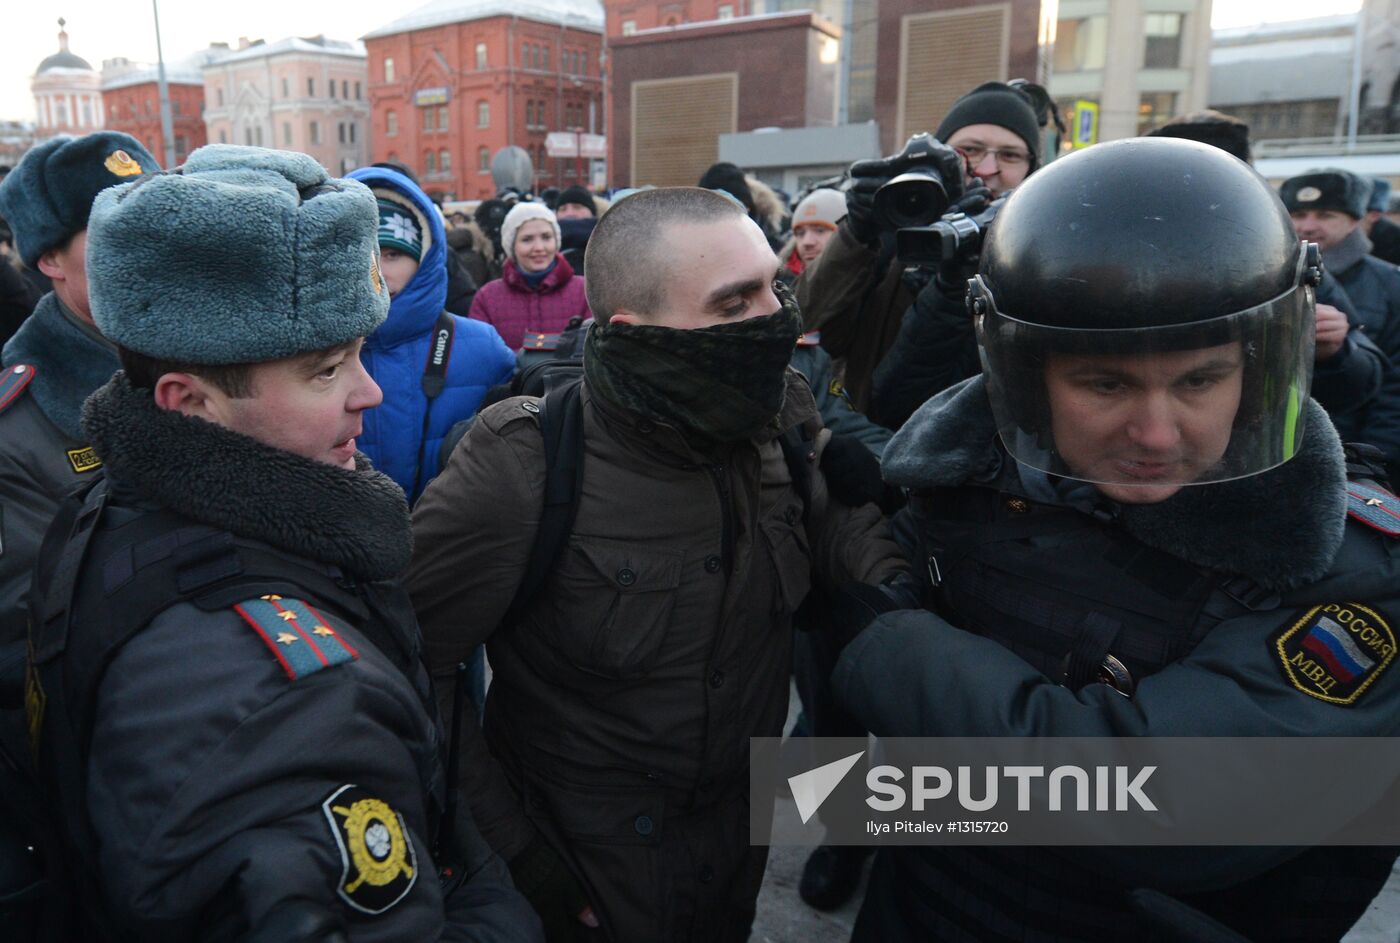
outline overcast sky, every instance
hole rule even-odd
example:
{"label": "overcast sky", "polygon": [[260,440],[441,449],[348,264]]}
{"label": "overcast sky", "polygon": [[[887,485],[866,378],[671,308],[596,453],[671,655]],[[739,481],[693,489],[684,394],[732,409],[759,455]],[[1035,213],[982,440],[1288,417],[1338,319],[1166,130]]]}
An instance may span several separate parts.
{"label": "overcast sky", "polygon": [[[5,1],[0,32],[0,119],[35,119],[29,82],[37,63],[57,49],[57,17],[66,17],[71,50],[100,70],[102,59],[124,56],[134,61],[156,61],[156,45],[150,4],[137,0],[123,3],[110,0]],[[363,0],[299,0],[238,0],[234,3],[205,0],[162,0],[160,5],[162,41],[167,63],[187,56],[217,40],[236,45],[240,36],[271,41],[294,35],[308,36],[323,33],[334,39],[354,39],[422,4],[411,0],[386,3]],[[1353,11],[1360,6],[1360,0],[1214,0],[1212,24],[1217,28]]]}

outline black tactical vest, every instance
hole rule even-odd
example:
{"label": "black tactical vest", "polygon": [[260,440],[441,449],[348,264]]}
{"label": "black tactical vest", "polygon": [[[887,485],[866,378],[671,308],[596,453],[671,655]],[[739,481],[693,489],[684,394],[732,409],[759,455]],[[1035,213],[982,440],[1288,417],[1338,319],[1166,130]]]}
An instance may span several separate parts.
{"label": "black tactical vest", "polygon": [[[102,910],[96,838],[86,810],[86,772],[96,696],[104,671],[123,646],[161,612],[183,601],[213,613],[266,593],[309,599],[354,626],[408,678],[429,717],[438,717],[421,656],[417,628],[406,592],[394,582],[360,582],[336,567],[198,523],[130,496],[103,478],[64,504],[40,551],[32,593],[31,661],[25,696],[31,739],[51,818],[46,843],[60,852],[47,854],[51,882],[73,894],[87,912],[72,919],[88,923],[71,938],[108,939],[112,925]],[[445,777],[439,750],[416,758],[421,781],[429,787],[430,834],[436,832],[445,797]]]}

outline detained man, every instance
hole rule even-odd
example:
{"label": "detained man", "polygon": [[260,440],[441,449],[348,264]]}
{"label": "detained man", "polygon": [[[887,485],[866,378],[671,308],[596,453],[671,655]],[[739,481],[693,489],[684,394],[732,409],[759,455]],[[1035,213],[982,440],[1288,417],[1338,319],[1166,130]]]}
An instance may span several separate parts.
{"label": "detained man", "polygon": [[[517,884],[540,912],[551,940],[583,938],[587,928],[610,940],[746,940],[768,854],[749,840],[748,739],[780,735],[787,710],[794,613],[817,574],[836,585],[855,579],[879,584],[905,569],[877,508],[832,501],[818,463],[829,441],[805,379],[788,367],[801,328],[794,302],[773,285],[779,261],[738,202],[708,190],[673,188],[643,191],[618,202],[600,219],[589,246],[588,299],[597,323],[587,334],[582,380],[539,397],[515,397],[484,410],[414,511],[415,553],[409,588],[427,636],[430,663],[443,704],[451,700],[454,665],[483,641],[494,671],[482,731],[465,723],[463,791],[490,844],[509,862]],[[576,450],[547,460],[545,437],[555,416]],[[580,461],[575,486],[554,490],[549,470]],[[563,535],[545,525],[560,502],[569,508]],[[537,542],[552,533],[553,547],[536,565]]]}

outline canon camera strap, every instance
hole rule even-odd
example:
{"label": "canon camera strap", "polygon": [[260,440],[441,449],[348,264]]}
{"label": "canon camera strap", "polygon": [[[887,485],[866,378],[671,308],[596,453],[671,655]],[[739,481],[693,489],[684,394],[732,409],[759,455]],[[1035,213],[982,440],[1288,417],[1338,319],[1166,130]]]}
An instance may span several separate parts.
{"label": "canon camera strap", "polygon": [[427,444],[433,400],[443,392],[446,386],[446,378],[455,332],[455,322],[452,314],[444,310],[439,315],[435,324],[421,381],[421,386],[426,399],[422,428],[416,456],[413,486],[408,496],[411,501],[419,490],[423,460],[423,450]]}

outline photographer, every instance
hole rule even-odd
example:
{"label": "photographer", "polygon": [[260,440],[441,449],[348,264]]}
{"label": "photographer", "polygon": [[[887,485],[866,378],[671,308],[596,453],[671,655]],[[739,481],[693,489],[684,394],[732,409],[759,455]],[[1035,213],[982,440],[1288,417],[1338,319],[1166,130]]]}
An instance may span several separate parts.
{"label": "photographer", "polygon": [[[981,184],[996,198],[1017,185],[1039,165],[1040,125],[1028,95],[1004,83],[985,83],[958,100],[938,127],[935,138],[947,148],[915,147],[916,135],[900,154],[881,160],[858,162],[852,166],[847,198],[848,215],[820,258],[806,268],[794,287],[807,330],[821,330],[823,347],[844,364],[844,381],[857,409],[865,411],[871,407],[872,381],[877,367],[896,340],[902,319],[923,285],[905,278],[905,266],[895,257],[895,228],[916,224],[883,218],[876,212],[876,192],[894,177],[917,168],[940,175],[952,200],[960,196],[963,185]],[[932,222],[939,213],[917,222]]]}

